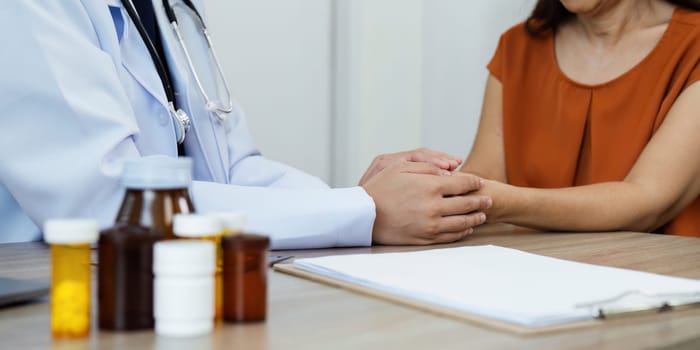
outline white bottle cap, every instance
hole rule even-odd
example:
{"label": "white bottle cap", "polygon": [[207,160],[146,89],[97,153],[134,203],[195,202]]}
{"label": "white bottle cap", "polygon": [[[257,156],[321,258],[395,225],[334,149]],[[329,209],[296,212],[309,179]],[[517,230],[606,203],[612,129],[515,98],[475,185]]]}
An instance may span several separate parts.
{"label": "white bottle cap", "polygon": [[174,216],[173,223],[173,231],[175,235],[179,237],[192,238],[212,237],[218,235],[222,229],[221,221],[213,217],[203,215],[191,214],[178,214]]}
{"label": "white bottle cap", "polygon": [[214,217],[221,221],[221,223],[224,229],[236,231],[243,231],[247,223],[247,213],[242,211],[222,211],[220,212],[213,212],[206,214],[209,216]]}
{"label": "white bottle cap", "polygon": [[149,189],[169,189],[186,188],[190,185],[192,176],[192,161],[188,158],[177,158],[159,155],[126,160],[124,164],[124,168],[122,176],[122,183],[126,188]]}
{"label": "white bottle cap", "polygon": [[154,246],[153,265],[153,271],[155,275],[164,275],[185,276],[213,274],[215,270],[215,246],[213,242],[207,241],[183,240],[158,241]]}
{"label": "white bottle cap", "polygon": [[88,243],[92,243],[96,242],[99,235],[99,225],[97,221],[92,219],[54,219],[45,221],[44,228],[44,240],[50,244],[67,244]]}

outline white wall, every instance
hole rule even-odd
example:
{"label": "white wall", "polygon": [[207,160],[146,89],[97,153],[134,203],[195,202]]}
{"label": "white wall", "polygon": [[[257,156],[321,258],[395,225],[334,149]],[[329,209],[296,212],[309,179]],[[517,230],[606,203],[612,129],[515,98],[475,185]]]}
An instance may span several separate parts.
{"label": "white wall", "polygon": [[421,139],[422,83],[422,0],[339,0],[336,10],[336,87],[334,136],[335,144],[333,181],[336,186],[348,186],[355,185],[373,158],[378,154],[395,152],[418,147]]}
{"label": "white wall", "polygon": [[209,25],[234,96],[246,112],[249,125],[258,146],[267,157],[293,165],[329,181],[331,168],[331,86],[332,0],[205,0]]}

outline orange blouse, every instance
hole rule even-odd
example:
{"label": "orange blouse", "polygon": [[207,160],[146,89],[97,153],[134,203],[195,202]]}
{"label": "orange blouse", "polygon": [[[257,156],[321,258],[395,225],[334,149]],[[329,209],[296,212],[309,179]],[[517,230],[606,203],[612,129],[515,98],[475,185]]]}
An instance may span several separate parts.
{"label": "orange blouse", "polygon": [[[536,37],[527,34],[522,23],[503,34],[495,54],[488,66],[490,73],[501,82],[503,90],[503,135],[508,183],[518,186],[544,188],[559,188],[624,179],[682,91],[700,78],[700,12],[678,8],[659,42],[647,57],[623,75],[600,85],[584,85],[568,79],[559,68],[555,55],[553,32]],[[700,196],[660,230],[666,233],[694,236],[700,236]]]}

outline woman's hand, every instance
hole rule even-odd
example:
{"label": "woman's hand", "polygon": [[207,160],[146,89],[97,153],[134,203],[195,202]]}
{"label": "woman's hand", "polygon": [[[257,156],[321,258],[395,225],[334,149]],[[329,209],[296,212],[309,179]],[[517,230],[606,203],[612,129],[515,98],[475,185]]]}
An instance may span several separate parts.
{"label": "woman's hand", "polygon": [[362,177],[359,182],[360,186],[364,185],[369,179],[390,165],[399,161],[420,162],[429,163],[434,165],[448,173],[455,170],[463,162],[460,158],[448,155],[448,154],[424,148],[420,148],[415,150],[377,156],[370,165]]}
{"label": "woman's hand", "polygon": [[[493,180],[486,179],[482,179],[482,187],[477,191],[473,192],[473,194],[483,196],[490,199],[488,207],[483,210],[486,217],[485,223],[493,223],[506,222],[509,208],[506,203],[512,203],[513,199],[511,194],[518,192],[518,188],[508,184]],[[474,176],[476,175],[460,172],[455,172],[454,176]]]}

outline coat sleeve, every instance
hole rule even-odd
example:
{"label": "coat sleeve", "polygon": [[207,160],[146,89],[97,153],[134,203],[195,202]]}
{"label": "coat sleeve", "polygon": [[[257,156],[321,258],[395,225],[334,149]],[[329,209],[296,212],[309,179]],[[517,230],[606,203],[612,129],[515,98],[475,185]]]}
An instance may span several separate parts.
{"label": "coat sleeve", "polygon": [[350,246],[367,246],[371,244],[371,234],[375,216],[374,203],[364,190],[358,187],[352,188],[334,189],[288,188],[224,185],[209,182],[194,181],[192,188],[192,194],[195,206],[200,212],[227,210],[242,210],[248,213],[249,221],[246,231],[263,234],[271,236],[271,249],[299,249]]}

